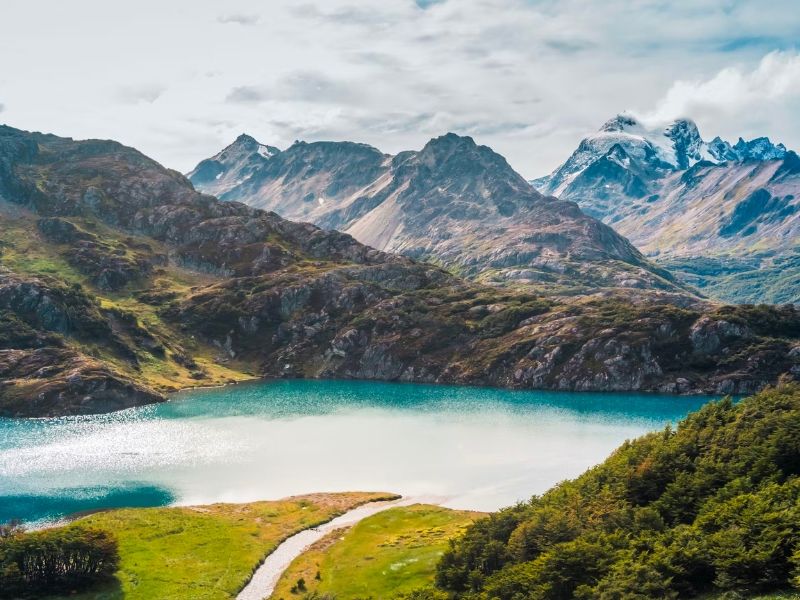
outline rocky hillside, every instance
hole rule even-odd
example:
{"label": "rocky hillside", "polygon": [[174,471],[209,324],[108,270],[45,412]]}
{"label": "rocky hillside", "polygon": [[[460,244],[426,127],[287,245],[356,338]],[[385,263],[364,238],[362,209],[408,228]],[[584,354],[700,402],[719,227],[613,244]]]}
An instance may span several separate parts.
{"label": "rocky hillside", "polygon": [[344,234],[284,220],[273,213],[199,194],[184,176],[164,168],[133,149],[109,141],[79,141],[1,127],[0,140],[0,414],[33,416],[105,411],[164,399],[164,394],[181,386],[218,384],[250,377],[334,377],[458,383],[546,389],[742,393],[800,374],[800,313],[791,307],[724,307],[683,294],[624,290],[579,297],[555,297],[482,285],[457,278],[434,266],[375,250]]}
{"label": "rocky hillside", "polygon": [[796,154],[763,138],[732,145],[717,138],[706,144],[691,121],[679,120],[663,130],[649,130],[630,116],[619,116],[605,124],[599,132],[584,139],[570,158],[552,174],[531,183],[541,191],[577,202],[585,212],[604,220],[652,259],[713,296],[736,302],[800,302],[800,160]]}
{"label": "rocky hillside", "polygon": [[276,212],[289,219],[309,221],[321,227],[345,231],[363,243],[379,249],[438,264],[455,273],[487,282],[535,282],[563,292],[566,288],[588,289],[626,287],[677,289],[668,273],[651,265],[626,239],[582,212],[575,203],[560,201],[538,193],[498,154],[466,137],[448,134],[430,141],[422,150],[389,156],[367,145],[348,142],[296,143],[282,153],[266,147],[244,135],[217,155],[202,162],[187,176],[199,190]]}

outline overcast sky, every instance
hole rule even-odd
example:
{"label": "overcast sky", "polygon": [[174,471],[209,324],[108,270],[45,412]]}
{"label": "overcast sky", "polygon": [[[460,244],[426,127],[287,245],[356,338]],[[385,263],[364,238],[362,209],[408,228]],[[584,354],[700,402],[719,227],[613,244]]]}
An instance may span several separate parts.
{"label": "overcast sky", "polygon": [[265,143],[284,148],[296,140],[361,140],[388,152],[420,148],[429,138],[450,131],[471,136],[506,156],[513,167],[529,178],[547,173],[572,152],[582,136],[622,110],[632,111],[653,121],[685,116],[695,118],[705,138],[766,135],[800,149],[800,15],[797,0],[604,0],[362,0],[214,2],[204,0],[115,2],[106,0],[4,0],[0,6],[0,123],[78,138],[113,138],[139,149],[170,167],[186,171],[245,131]]}

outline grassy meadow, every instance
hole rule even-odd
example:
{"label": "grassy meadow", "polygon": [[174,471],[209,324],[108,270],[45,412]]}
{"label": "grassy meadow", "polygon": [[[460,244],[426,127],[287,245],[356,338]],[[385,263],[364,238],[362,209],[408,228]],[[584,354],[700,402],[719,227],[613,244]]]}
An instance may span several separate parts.
{"label": "grassy meadow", "polygon": [[356,598],[388,599],[432,583],[438,560],[447,547],[450,539],[457,536],[481,514],[474,512],[453,510],[429,505],[415,505],[406,507],[395,507],[366,518],[350,528],[332,532],[295,560],[285,572],[272,596],[273,600],[288,600],[315,593],[332,595],[339,599]]}
{"label": "grassy meadow", "polygon": [[119,541],[120,567],[113,581],[88,593],[63,595],[82,600],[111,600],[121,598],[134,600],[177,599],[207,600],[233,598],[249,579],[256,566],[286,538],[304,529],[321,524],[365,502],[395,497],[385,493],[354,493],[302,495],[280,501],[267,501],[242,504],[218,504],[199,506],[116,510],[98,513],[79,520],[80,525],[113,532]]}

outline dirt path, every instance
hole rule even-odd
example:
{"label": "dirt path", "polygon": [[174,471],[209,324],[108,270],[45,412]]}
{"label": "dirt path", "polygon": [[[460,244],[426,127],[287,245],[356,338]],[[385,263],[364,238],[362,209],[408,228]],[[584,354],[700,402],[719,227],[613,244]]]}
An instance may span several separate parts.
{"label": "dirt path", "polygon": [[393,507],[410,505],[422,501],[418,498],[401,498],[396,500],[372,502],[363,505],[349,511],[317,527],[304,530],[288,538],[276,548],[256,571],[251,579],[237,597],[238,600],[263,600],[270,597],[282,574],[295,558],[304,552],[312,545],[330,532],[343,527],[351,526],[365,518]]}

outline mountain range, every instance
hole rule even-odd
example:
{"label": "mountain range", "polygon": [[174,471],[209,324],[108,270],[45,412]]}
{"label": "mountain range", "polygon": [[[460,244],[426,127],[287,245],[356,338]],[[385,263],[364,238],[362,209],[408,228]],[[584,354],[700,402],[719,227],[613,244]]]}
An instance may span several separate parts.
{"label": "mountain range", "polygon": [[438,264],[454,273],[485,282],[535,283],[537,287],[563,291],[627,287],[681,290],[668,272],[655,266],[624,238],[578,208],[576,203],[540,194],[499,155],[486,146],[476,144],[473,139],[450,133],[430,140],[421,150],[388,155],[368,145],[349,142],[298,142],[283,151],[262,144],[244,134],[218,154],[199,163],[187,176],[198,190],[275,212],[288,219],[308,221],[327,229],[338,229],[375,248]]}
{"label": "mountain range", "polygon": [[[800,313],[793,307],[724,306],[681,291],[614,287],[579,296],[546,296],[531,286],[489,286],[454,275],[434,265],[366,246],[347,234],[286,220],[274,213],[197,192],[189,180],[131,148],[112,141],[71,139],[0,126],[0,415],[37,416],[101,412],[158,401],[179,387],[213,385],[255,377],[311,377],[376,379],[570,390],[643,390],[684,393],[745,393],[800,374]],[[602,266],[602,257],[651,273],[630,245],[606,226],[582,214],[574,203],[549,199],[526,189],[495,154],[465,139],[446,136],[417,154],[376,159],[371,148],[357,147],[385,175],[385,194],[397,201],[420,197],[400,193],[439,179],[434,170],[445,167],[453,186],[432,197],[452,200],[459,188],[471,199],[483,188],[486,219],[544,215],[553,228],[582,236],[567,242],[597,253],[582,260]],[[476,159],[495,165],[473,187],[458,167],[473,169]],[[336,171],[319,171],[330,197],[337,197]],[[280,163],[287,174],[310,167],[303,161]],[[288,153],[258,148],[255,153],[269,161]],[[330,217],[359,209],[361,203],[351,202]],[[340,146],[317,147],[323,157]],[[450,215],[449,207],[421,207]]]}
{"label": "mountain range", "polygon": [[800,298],[800,161],[796,153],[763,137],[747,142],[740,138],[734,145],[717,138],[705,143],[694,123],[684,118],[661,128],[649,128],[630,115],[618,115],[582,141],[572,155],[550,175],[531,182],[540,192],[576,202],[587,213],[605,221],[651,259],[711,296],[734,302],[799,302]]}

